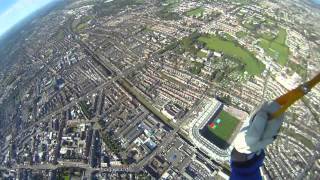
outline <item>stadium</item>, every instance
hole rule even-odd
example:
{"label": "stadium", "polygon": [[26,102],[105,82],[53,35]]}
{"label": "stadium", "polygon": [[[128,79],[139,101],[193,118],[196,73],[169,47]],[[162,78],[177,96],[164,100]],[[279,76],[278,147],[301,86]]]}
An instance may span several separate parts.
{"label": "stadium", "polygon": [[224,105],[222,103],[213,114],[208,118],[207,122],[204,127],[200,130],[200,134],[212,143],[213,143],[217,146],[222,149],[227,149],[229,146],[229,141],[231,137],[239,122],[239,120],[231,115],[227,112],[223,110]]}
{"label": "stadium", "polygon": [[197,117],[193,119],[189,126],[189,135],[195,145],[202,151],[214,159],[224,161],[229,160],[229,156],[231,149],[230,145],[233,138],[234,133],[240,125],[239,120],[226,111],[225,105],[218,100],[211,98],[202,102],[199,109],[197,111]]}

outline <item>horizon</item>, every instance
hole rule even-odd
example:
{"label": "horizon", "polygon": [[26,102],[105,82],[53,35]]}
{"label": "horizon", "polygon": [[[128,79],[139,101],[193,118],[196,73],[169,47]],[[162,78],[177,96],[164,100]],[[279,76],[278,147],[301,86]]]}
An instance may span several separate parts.
{"label": "horizon", "polygon": [[2,37],[11,30],[14,26],[18,24],[24,19],[36,11],[42,8],[49,3],[58,0],[0,0],[1,5],[0,10],[0,37]]}

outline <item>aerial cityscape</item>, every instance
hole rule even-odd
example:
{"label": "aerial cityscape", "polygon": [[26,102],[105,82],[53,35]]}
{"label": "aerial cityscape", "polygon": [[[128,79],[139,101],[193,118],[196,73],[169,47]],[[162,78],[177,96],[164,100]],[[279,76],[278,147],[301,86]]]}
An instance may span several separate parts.
{"label": "aerial cityscape", "polygon": [[[231,173],[230,158],[234,140],[247,118],[262,103],[276,98],[310,79],[320,72],[320,3],[309,0],[91,0],[54,1],[30,16],[0,38],[0,179],[164,179],[229,179]],[[260,170],[263,179],[320,179],[320,86],[316,86],[305,96],[290,107],[285,114],[285,119],[275,141],[266,148],[264,163]]]}

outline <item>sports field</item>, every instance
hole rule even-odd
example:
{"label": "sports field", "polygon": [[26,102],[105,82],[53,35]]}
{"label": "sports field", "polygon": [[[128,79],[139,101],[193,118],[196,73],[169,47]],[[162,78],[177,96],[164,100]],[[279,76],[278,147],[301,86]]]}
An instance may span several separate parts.
{"label": "sports field", "polygon": [[285,30],[284,29],[280,29],[278,35],[274,39],[270,38],[267,38],[263,36],[262,37],[259,44],[266,52],[267,54],[275,59],[276,59],[279,64],[284,65],[286,64],[288,60],[289,50],[285,43],[287,34]]}
{"label": "sports field", "polygon": [[239,60],[244,64],[245,64],[245,69],[248,73],[253,75],[257,75],[261,74],[265,67],[266,66],[253,56],[254,55],[247,50],[236,44],[235,42],[223,39],[213,35],[206,35],[198,38],[198,41],[205,43],[206,47],[211,50],[216,51],[222,52],[227,55]]}
{"label": "sports field", "polygon": [[209,131],[221,139],[227,142],[229,140],[237,126],[239,122],[239,120],[238,119],[227,112],[225,111],[221,111],[219,115],[215,120],[208,124],[208,127]]}

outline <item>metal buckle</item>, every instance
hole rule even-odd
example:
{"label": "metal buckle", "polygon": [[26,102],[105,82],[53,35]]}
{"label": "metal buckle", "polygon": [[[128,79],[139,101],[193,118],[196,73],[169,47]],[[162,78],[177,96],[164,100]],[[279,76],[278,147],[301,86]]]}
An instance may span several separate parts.
{"label": "metal buckle", "polygon": [[306,85],[305,83],[300,86],[300,87],[304,94],[306,94],[310,92],[311,91],[307,85],[307,83]]}

